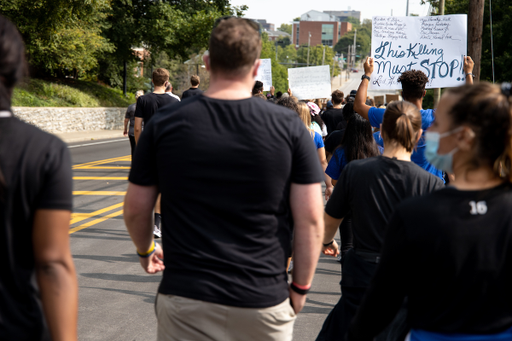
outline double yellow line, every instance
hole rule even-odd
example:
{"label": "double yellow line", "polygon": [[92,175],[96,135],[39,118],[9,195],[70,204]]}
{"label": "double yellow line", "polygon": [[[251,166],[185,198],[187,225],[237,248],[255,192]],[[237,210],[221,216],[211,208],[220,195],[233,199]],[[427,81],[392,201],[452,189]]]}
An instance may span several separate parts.
{"label": "double yellow line", "polygon": [[[119,167],[111,166],[100,166],[105,164],[122,161],[131,161],[131,156],[126,156],[101,160],[80,164],[73,166],[73,170],[92,169],[130,169],[130,167],[118,166]],[[119,203],[90,213],[73,213],[71,218],[70,225],[75,224],[88,219],[96,217],[104,213],[115,210],[123,206],[123,203]],[[90,221],[70,229],[68,234],[71,234],[123,214],[123,209],[121,209],[104,216]],[[114,195],[118,196],[127,194],[126,192],[120,191],[74,191],[72,195],[97,195],[110,196]],[[127,177],[99,177],[77,176],[72,178],[75,180],[127,180]]]}

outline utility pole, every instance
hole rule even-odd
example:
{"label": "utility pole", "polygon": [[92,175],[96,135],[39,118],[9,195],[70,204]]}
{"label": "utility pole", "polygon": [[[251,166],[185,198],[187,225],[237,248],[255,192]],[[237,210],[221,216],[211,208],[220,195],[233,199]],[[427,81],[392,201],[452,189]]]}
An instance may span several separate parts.
{"label": "utility pole", "polygon": [[311,34],[312,33],[308,32],[308,44],[307,59],[307,65],[309,68],[309,63],[310,47],[310,42]]}
{"label": "utility pole", "polygon": [[474,63],[474,67],[473,72],[475,81],[479,80],[480,76],[482,45],[483,20],[484,12],[485,0],[470,0],[469,4],[468,21],[468,55],[473,59]]}
{"label": "utility pole", "polygon": [[124,61],[123,66],[123,93],[125,97],[127,93],[127,63],[128,62]]}
{"label": "utility pole", "polygon": [[354,69],[355,65],[356,59],[356,53],[355,55],[356,49],[356,43],[357,33],[357,29],[355,29],[354,40],[353,49],[352,47],[353,58],[353,62],[352,66]]}
{"label": "utility pole", "polygon": [[325,44],[323,47],[323,54],[322,61],[322,65],[324,65],[325,59]]}
{"label": "utility pole", "polygon": [[[439,88],[435,88],[434,91],[434,107],[437,107],[438,102],[439,103],[441,95],[441,89]],[[445,11],[445,0],[440,0],[439,5],[439,15],[444,15]]]}
{"label": "utility pole", "polygon": [[406,0],[406,16],[409,16],[409,0]]}

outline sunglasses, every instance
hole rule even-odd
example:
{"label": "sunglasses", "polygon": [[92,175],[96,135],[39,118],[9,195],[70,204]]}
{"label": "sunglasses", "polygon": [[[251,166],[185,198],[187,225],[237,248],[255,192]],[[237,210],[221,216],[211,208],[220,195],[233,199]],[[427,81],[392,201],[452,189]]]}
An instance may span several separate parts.
{"label": "sunglasses", "polygon": [[245,21],[247,23],[254,29],[257,31],[260,36],[261,36],[262,31],[261,26],[260,24],[252,20],[244,18],[240,18],[235,16],[224,16],[215,20],[213,27],[214,30],[222,21],[234,18]]}

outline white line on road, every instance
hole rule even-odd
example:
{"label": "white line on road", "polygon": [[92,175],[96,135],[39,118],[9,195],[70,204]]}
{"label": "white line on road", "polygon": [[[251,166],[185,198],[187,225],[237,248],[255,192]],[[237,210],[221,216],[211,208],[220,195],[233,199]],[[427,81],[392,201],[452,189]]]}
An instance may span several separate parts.
{"label": "white line on road", "polygon": [[73,148],[89,146],[101,144],[117,142],[123,141],[127,141],[127,139],[121,139],[117,140],[107,141],[93,143],[78,145],[72,146],[68,146],[68,148]]}

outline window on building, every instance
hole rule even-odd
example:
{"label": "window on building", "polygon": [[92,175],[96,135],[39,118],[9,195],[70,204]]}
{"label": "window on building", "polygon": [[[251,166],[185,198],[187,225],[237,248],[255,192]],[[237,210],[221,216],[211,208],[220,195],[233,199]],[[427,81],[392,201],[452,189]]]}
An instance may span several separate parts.
{"label": "window on building", "polygon": [[334,25],[332,24],[322,24],[322,45],[326,45],[331,46],[333,45],[333,39]]}

